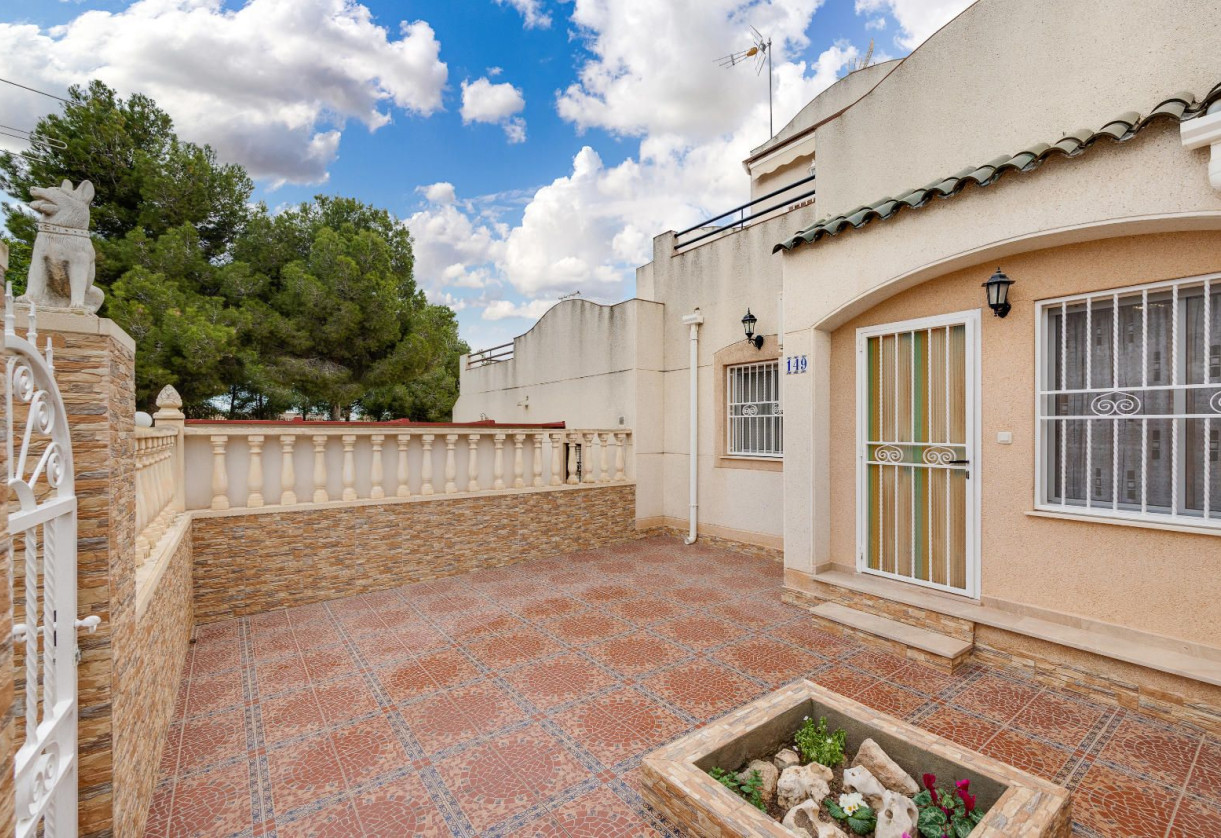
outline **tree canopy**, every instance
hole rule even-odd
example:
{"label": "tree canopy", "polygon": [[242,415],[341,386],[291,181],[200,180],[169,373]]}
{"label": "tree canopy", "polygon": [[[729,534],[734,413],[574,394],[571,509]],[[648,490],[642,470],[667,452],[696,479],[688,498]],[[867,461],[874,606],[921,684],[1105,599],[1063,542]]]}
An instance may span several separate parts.
{"label": "tree canopy", "polygon": [[[174,384],[189,415],[271,418],[290,408],[341,418],[354,413],[380,419],[448,420],[457,396],[457,362],[467,347],[459,339],[453,310],[428,303],[413,279],[412,240],[407,228],[393,214],[351,198],[324,196],[279,213],[249,202],[254,186],[242,167],[218,162],[212,149],[177,138],[170,117],[148,97],[136,93],[125,100],[96,80],[85,89],[74,87],[61,112],[43,117],[30,135],[43,142],[20,154],[0,153],[0,189],[22,201],[29,201],[29,187],[90,179],[96,188],[91,221],[98,258],[97,284],[108,292],[102,314],[115,320],[137,340],[137,402],[148,408],[163,385]],[[36,228],[34,218],[19,205],[4,206],[11,250],[10,274],[18,288],[23,287]]]}

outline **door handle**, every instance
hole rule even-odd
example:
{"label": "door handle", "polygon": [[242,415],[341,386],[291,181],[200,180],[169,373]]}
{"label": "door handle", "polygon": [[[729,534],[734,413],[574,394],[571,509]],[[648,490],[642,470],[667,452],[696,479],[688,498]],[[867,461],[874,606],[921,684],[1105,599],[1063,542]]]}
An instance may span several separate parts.
{"label": "door handle", "polygon": [[963,459],[964,460],[951,460],[946,464],[953,465],[967,465],[971,461]]}

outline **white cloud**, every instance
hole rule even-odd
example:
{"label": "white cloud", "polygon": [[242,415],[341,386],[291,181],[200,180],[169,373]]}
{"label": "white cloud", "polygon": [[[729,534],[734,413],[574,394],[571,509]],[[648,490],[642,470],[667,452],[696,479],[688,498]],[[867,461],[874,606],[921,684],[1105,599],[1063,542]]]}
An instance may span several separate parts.
{"label": "white cloud", "polygon": [[879,31],[885,29],[887,22],[885,15],[868,20],[865,25],[865,29],[873,31]]}
{"label": "white cloud", "polygon": [[540,28],[545,29],[550,27],[552,21],[550,15],[543,11],[543,0],[496,0],[497,4],[502,6],[509,5],[516,9],[523,17],[524,26],[528,29],[533,28]]}
{"label": "white cloud", "polygon": [[535,299],[518,304],[505,300],[492,301],[485,307],[482,316],[484,320],[495,321],[511,318],[520,318],[536,320],[558,302],[554,299]]}
{"label": "white cloud", "polygon": [[[462,208],[452,201],[436,201],[413,215],[405,222],[413,237],[415,279],[429,292],[438,292],[447,287],[482,287],[495,281],[488,265],[497,263],[504,257],[504,240],[508,233],[507,225],[481,221],[471,212],[469,204]],[[425,188],[425,194],[439,194],[443,199],[448,197],[447,184],[436,184]]]}
{"label": "white cloud", "polygon": [[896,46],[911,51],[976,0],[856,0],[855,9],[857,14],[890,13],[898,24],[900,30],[895,37]]}
{"label": "white cloud", "polygon": [[525,142],[526,137],[526,123],[523,118],[513,116],[524,109],[525,103],[521,90],[508,83],[493,83],[485,77],[471,82],[463,80],[461,114],[465,124],[476,122],[502,125],[509,143]]}
{"label": "white cloud", "polygon": [[[54,93],[97,77],[125,95],[146,92],[173,117],[179,134],[192,141],[211,143],[223,159],[244,164],[253,175],[279,182],[313,183],[325,181],[327,168],[338,155],[340,136],[347,120],[356,119],[373,131],[391,121],[392,107],[424,116],[440,109],[448,68],[439,58],[440,44],[426,22],[403,22],[396,36],[375,23],[368,9],[353,0],[251,0],[233,11],[219,0],[139,0],[120,12],[86,11],[65,25],[43,30],[34,25],[0,23],[1,75]],[[15,89],[0,90],[0,108],[19,125],[30,125],[54,103]]]}
{"label": "white cloud", "polygon": [[434,204],[445,205],[454,203],[456,199],[455,188],[452,183],[446,182],[439,182],[426,186],[418,187],[416,191],[424,196],[429,202]]}

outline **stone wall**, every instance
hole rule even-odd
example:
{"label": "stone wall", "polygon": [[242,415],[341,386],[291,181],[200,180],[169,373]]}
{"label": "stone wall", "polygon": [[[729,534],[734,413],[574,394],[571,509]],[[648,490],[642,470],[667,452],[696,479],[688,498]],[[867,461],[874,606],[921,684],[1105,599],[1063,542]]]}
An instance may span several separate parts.
{"label": "stone wall", "polygon": [[195,618],[200,624],[294,606],[590,548],[635,537],[635,484],[616,484],[572,487],[461,497],[443,495],[284,512],[242,513],[195,513],[193,528]]}
{"label": "stone wall", "polygon": [[149,806],[157,780],[159,765],[182,677],[193,626],[192,605],[192,547],[189,516],[182,518],[163,544],[168,556],[150,581],[151,590],[147,604],[137,617],[131,645],[117,650],[115,666],[114,737],[114,834],[118,836],[142,836]]}

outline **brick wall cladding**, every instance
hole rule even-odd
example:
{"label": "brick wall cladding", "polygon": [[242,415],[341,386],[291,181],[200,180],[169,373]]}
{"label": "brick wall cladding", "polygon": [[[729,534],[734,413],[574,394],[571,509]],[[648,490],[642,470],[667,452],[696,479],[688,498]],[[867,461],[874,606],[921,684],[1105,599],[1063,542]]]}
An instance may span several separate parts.
{"label": "brick wall cladding", "polygon": [[[13,715],[14,681],[9,677],[0,678],[0,835],[12,835],[15,827],[14,758],[17,746],[14,737],[14,719]],[[0,672],[13,673],[13,651],[12,634],[13,608],[10,586],[0,583]],[[4,508],[0,521],[0,574],[5,579],[11,578],[12,558],[8,549],[8,512],[9,490],[4,488]],[[7,474],[7,426],[0,421],[0,472]],[[0,268],[0,280],[4,272]]]}
{"label": "brick wall cladding", "polygon": [[442,496],[405,502],[285,512],[195,518],[193,527],[195,618],[200,624],[286,607],[290,607],[492,567],[571,552],[635,538],[635,485],[613,485],[471,497]]}
{"label": "brick wall cladding", "polygon": [[152,598],[138,619],[131,654],[121,654],[116,664],[115,680],[117,687],[114,704],[115,753],[114,758],[114,835],[119,836],[142,836],[158,775],[159,765],[179,689],[192,631],[192,563],[191,540],[189,530],[183,535],[156,586]]}

